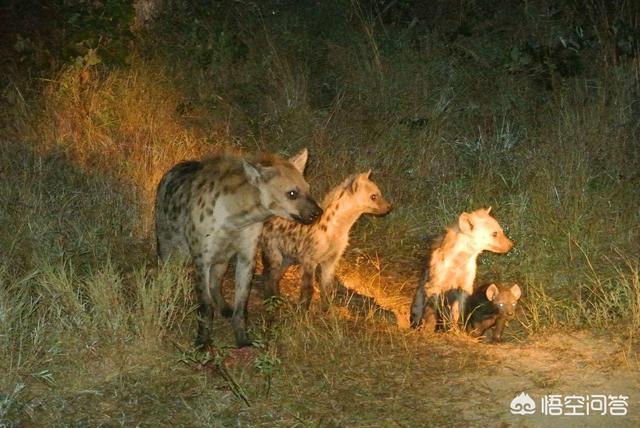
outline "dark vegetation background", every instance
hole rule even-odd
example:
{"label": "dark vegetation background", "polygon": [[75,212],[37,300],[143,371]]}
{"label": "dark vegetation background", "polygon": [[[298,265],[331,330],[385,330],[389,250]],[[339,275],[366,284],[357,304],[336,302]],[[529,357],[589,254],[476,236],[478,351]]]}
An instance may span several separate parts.
{"label": "dark vegetation background", "polygon": [[[640,322],[639,248],[640,244],[640,98],[639,85],[640,3],[633,1],[464,1],[122,1],[55,0],[47,2],[6,0],[0,7],[0,281],[0,368],[0,421],[14,424],[123,423],[173,420],[176,424],[348,424],[361,417],[360,400],[348,395],[352,408],[301,407],[301,389],[313,397],[361,389],[370,407],[393,386],[372,387],[371,373],[380,369],[396,380],[417,367],[413,356],[424,356],[425,335],[343,312],[305,317],[284,307],[252,306],[254,335],[261,345],[253,361],[229,372],[221,359],[178,351],[171,343],[190,349],[195,317],[188,268],[177,266],[155,267],[152,204],[156,183],[171,164],[225,147],[290,155],[305,146],[311,150],[307,176],[318,197],[349,174],[370,169],[396,210],[386,218],[362,218],[355,227],[341,273],[396,313],[401,328],[419,273],[428,236],[438,234],[462,212],[488,206],[517,245],[507,256],[483,255],[480,260],[480,280],[519,280],[525,293],[513,341],[550,330],[590,329],[615,335],[630,349],[637,347]],[[457,412],[430,403],[435,421]],[[388,367],[369,367],[377,352],[392,360]],[[206,362],[221,376],[193,372],[192,366]],[[230,345],[230,328],[221,320],[218,341]],[[358,374],[345,378],[334,372],[346,364]],[[398,404],[396,421],[416,415]],[[391,414],[371,412],[374,426]],[[312,352],[329,347],[332,358],[321,358]],[[255,410],[243,414],[244,396]],[[276,401],[284,407],[264,413]],[[433,346],[449,347],[446,337]]]}

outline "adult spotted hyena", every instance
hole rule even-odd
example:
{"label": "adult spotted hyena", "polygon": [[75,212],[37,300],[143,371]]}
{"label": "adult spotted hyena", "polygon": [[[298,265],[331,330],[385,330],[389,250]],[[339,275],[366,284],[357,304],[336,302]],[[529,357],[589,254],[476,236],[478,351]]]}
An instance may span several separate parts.
{"label": "adult spotted hyena", "polygon": [[[245,158],[230,154],[222,154],[203,161],[191,161],[177,164],[163,176],[157,189],[156,204],[156,231],[158,256],[162,261],[175,252],[181,252],[191,256],[196,271],[196,287],[199,304],[197,346],[208,346],[214,301],[222,316],[230,316],[237,346],[247,346],[251,344],[246,332],[246,309],[255,263],[256,248],[265,220],[274,215],[290,219],[303,224],[310,224],[323,212],[309,194],[309,187],[302,175],[308,157],[305,149],[287,161],[273,155],[264,155]],[[236,254],[235,297],[233,312],[221,293],[221,282],[230,260]]]}
{"label": "adult spotted hyena", "polygon": [[445,234],[434,242],[426,269],[412,302],[410,320],[412,328],[417,328],[421,323],[424,313],[427,312],[427,322],[429,326],[434,326],[436,321],[436,311],[431,305],[427,305],[429,299],[437,300],[444,297],[449,290],[461,290],[460,297],[451,304],[450,310],[452,323],[456,325],[459,319],[460,311],[463,310],[466,297],[472,294],[477,269],[476,260],[480,253],[485,250],[497,253],[506,253],[512,248],[513,244],[505,235],[503,230],[495,219],[490,217],[490,208],[460,214],[457,224],[448,228]]}
{"label": "adult spotted hyena", "polygon": [[322,304],[326,309],[329,302],[336,266],[348,245],[349,230],[361,215],[366,213],[380,215],[388,213],[391,209],[391,204],[383,197],[379,188],[370,178],[370,172],[355,174],[348,177],[326,195],[322,204],[324,212],[317,222],[311,225],[303,225],[281,218],[272,218],[265,224],[261,241],[262,257],[264,269],[265,298],[278,294],[278,284],[287,267],[294,264],[301,264],[303,269],[300,302],[304,308],[308,308],[313,294],[313,284],[316,268],[320,265],[320,281]]}

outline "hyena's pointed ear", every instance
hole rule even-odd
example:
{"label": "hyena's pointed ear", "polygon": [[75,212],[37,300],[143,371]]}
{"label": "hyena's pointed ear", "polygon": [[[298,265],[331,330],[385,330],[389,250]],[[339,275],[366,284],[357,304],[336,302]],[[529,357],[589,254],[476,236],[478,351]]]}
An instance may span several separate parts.
{"label": "hyena's pointed ear", "polygon": [[485,210],[487,215],[490,214],[492,208],[491,206]]}
{"label": "hyena's pointed ear", "polygon": [[491,284],[487,289],[485,293],[486,296],[489,301],[493,301],[496,296],[498,295],[499,291],[499,290],[495,284]]}
{"label": "hyena's pointed ear", "polygon": [[242,160],[243,168],[244,172],[248,180],[252,185],[255,185],[262,180],[262,168],[260,165],[256,165],[250,162],[245,159]]}
{"label": "hyena's pointed ear", "polygon": [[295,155],[290,158],[289,157],[289,162],[294,165],[295,168],[302,174],[304,171],[308,157],[308,150],[305,148],[299,152]]}
{"label": "hyena's pointed ear", "polygon": [[362,174],[363,177],[367,179],[370,179],[371,173],[372,172],[370,168],[368,171]]}
{"label": "hyena's pointed ear", "polygon": [[459,228],[463,233],[467,234],[472,232],[474,226],[472,220],[471,215],[468,213],[464,212],[460,215],[458,223]]}
{"label": "hyena's pointed ear", "polygon": [[516,300],[518,300],[521,296],[521,290],[518,284],[514,284],[510,289],[510,291]]}

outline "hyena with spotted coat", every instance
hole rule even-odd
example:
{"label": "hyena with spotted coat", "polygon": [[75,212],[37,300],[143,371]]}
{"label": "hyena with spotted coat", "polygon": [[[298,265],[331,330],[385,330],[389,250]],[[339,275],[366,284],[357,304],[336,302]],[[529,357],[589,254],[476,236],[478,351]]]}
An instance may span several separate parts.
{"label": "hyena with spotted coat", "polygon": [[263,274],[266,299],[278,293],[278,283],[289,265],[298,264],[302,265],[302,285],[300,293],[300,303],[303,308],[308,309],[313,293],[313,285],[316,269],[320,266],[320,285],[322,304],[324,308],[328,307],[332,290],[336,266],[348,246],[349,230],[362,214],[384,215],[391,210],[391,204],[383,197],[379,188],[370,178],[370,172],[355,174],[348,177],[325,196],[322,206],[324,211],[318,221],[311,225],[302,225],[280,218],[272,218],[265,224],[261,241],[262,258],[264,269]]}
{"label": "hyena with spotted coat", "polygon": [[513,242],[507,238],[499,224],[490,214],[491,208],[460,214],[457,224],[448,228],[445,234],[434,242],[425,272],[414,297],[411,308],[410,320],[412,328],[417,328],[420,324],[425,313],[428,326],[436,326],[436,309],[429,304],[436,300],[445,298],[445,294],[451,290],[459,290],[461,295],[450,306],[451,321],[456,326],[464,306],[466,297],[472,294],[477,268],[476,261],[481,252],[488,251],[499,253],[506,253],[512,248]]}
{"label": "hyena with spotted coat", "polygon": [[[271,216],[280,216],[305,224],[311,224],[323,212],[309,194],[309,187],[302,174],[308,157],[305,149],[287,161],[271,154],[245,158],[231,154],[221,154],[206,160],[184,162],[176,165],[163,176],[157,189],[155,213],[158,257],[162,261],[177,252],[189,255],[193,261],[196,277],[196,288],[199,306],[198,332],[196,344],[203,347],[209,345],[214,301],[219,313],[231,319],[237,346],[251,346],[246,330],[246,312],[251,280],[254,272],[256,250],[264,222]],[[235,291],[233,311],[224,299],[221,288],[222,279],[230,260],[236,254]]]}

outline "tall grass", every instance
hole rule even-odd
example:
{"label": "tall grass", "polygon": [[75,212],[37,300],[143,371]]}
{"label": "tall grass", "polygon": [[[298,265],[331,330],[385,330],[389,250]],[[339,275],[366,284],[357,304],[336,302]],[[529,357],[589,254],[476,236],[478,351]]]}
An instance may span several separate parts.
{"label": "tall grass", "polygon": [[[396,208],[385,218],[362,218],[356,225],[341,271],[346,283],[359,287],[398,315],[406,316],[429,236],[439,233],[463,211],[489,206],[517,245],[507,256],[483,255],[480,260],[479,281],[514,280],[523,283],[521,323],[529,334],[551,327],[637,330],[640,325],[638,258],[640,237],[638,124],[639,56],[620,56],[604,33],[596,33],[593,51],[582,51],[584,70],[569,77],[547,64],[527,63],[512,50],[529,42],[549,43],[573,15],[540,19],[544,2],[530,2],[533,9],[495,9],[493,18],[484,17],[475,2],[463,2],[442,15],[448,25],[432,19],[428,7],[414,9],[418,23],[403,18],[409,11],[398,6],[379,11],[376,2],[323,3],[305,8],[279,2],[241,8],[234,2],[219,4],[174,2],[152,29],[138,37],[126,66],[77,62],[46,70],[46,77],[35,79],[16,71],[26,66],[17,56],[2,86],[0,149],[0,345],[0,422],[25,420],[24,414],[43,415],[44,420],[65,421],[67,405],[91,410],[91,395],[100,396],[107,415],[115,415],[123,402],[109,398],[124,392],[166,408],[172,387],[195,399],[180,409],[181,421],[212,423],[211,413],[237,424],[243,413],[225,381],[196,375],[177,358],[171,342],[188,349],[195,321],[190,270],[180,263],[156,266],[152,228],[154,191],[162,174],[174,163],[225,148],[246,151],[268,150],[289,155],[302,147],[310,148],[309,180],[317,197],[353,172],[373,169],[373,177]],[[409,383],[420,358],[437,363],[413,335],[370,318],[338,310],[306,317],[283,308],[274,314],[257,303],[252,309],[252,329],[261,344],[259,363],[247,376],[259,374],[260,383],[250,383],[252,397],[286,391],[310,398],[316,393],[326,399],[333,389],[366,384],[373,394],[382,394],[366,369],[396,372],[394,387],[401,391],[400,378]],[[266,401],[257,400],[252,422],[352,424],[356,413],[322,417],[333,409],[304,410],[302,399],[290,404],[285,414],[270,410]],[[313,370],[314,364],[345,368],[344,379],[331,378]],[[219,319],[215,333],[218,344],[231,343],[229,325]],[[369,356],[393,355],[398,368],[376,363]],[[133,406],[124,406],[122,424],[134,423]],[[162,415],[145,415],[146,420],[165,421]],[[96,416],[87,423],[114,423]],[[591,1],[594,12],[607,5]],[[465,35],[464,25],[473,28],[473,37]],[[43,390],[50,401],[37,401]],[[56,402],[51,391],[64,391]],[[602,32],[607,23],[592,22]]]}

